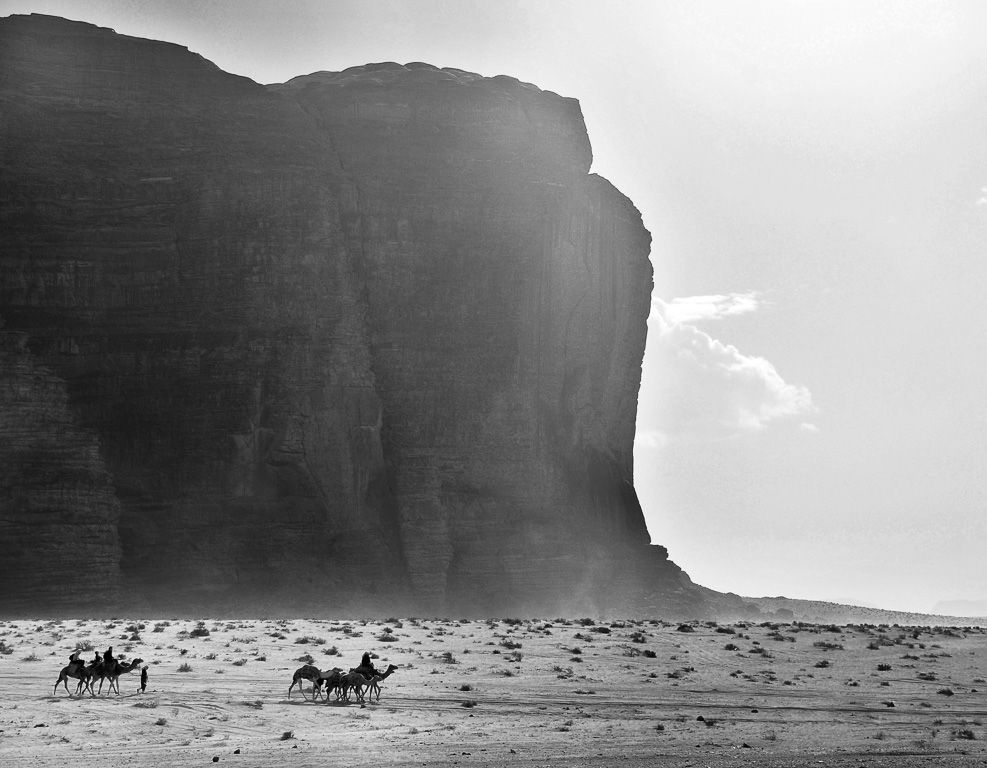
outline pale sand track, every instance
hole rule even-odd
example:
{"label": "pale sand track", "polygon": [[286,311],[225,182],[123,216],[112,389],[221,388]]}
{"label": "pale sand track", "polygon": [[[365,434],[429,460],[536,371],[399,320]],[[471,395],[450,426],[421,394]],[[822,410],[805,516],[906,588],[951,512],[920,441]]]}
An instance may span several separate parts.
{"label": "pale sand track", "polygon": [[[393,765],[697,765],[832,766],[987,765],[987,634],[984,630],[912,631],[854,627],[832,632],[808,625],[738,626],[734,635],[700,622],[688,633],[674,625],[632,621],[591,626],[547,620],[519,624],[456,621],[204,620],[208,637],[191,637],[197,621],[174,619],[154,633],[155,620],[128,619],[0,622],[0,640],[13,652],[0,657],[0,766],[188,766],[218,763],[240,766]],[[287,689],[305,652],[322,668],[355,666],[366,649],[400,668],[383,683],[380,703],[314,703]],[[82,696],[52,695],[53,684],[75,644],[87,642],[100,651],[112,643],[117,654],[149,662],[149,692],[138,695],[139,672],[120,678],[121,695]],[[392,627],[394,642],[379,641],[384,626]],[[816,641],[843,645],[843,650],[815,647]],[[143,624],[135,641],[127,627]],[[335,645],[341,655],[326,654]]]}

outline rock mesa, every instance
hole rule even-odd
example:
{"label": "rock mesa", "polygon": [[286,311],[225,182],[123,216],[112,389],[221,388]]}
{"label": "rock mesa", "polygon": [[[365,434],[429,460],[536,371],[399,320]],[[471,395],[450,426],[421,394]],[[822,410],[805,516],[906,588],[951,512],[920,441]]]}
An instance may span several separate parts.
{"label": "rock mesa", "polygon": [[225,72],[179,45],[128,37],[84,23],[34,15],[0,19],[0,505],[0,606],[9,611],[117,604],[235,611],[443,611],[497,613],[642,611],[698,615],[711,598],[650,542],[632,479],[632,444],[651,290],[650,239],[633,204],[606,180],[590,172],[591,150],[578,102],[518,81],[423,64],[371,64],[265,86]]}

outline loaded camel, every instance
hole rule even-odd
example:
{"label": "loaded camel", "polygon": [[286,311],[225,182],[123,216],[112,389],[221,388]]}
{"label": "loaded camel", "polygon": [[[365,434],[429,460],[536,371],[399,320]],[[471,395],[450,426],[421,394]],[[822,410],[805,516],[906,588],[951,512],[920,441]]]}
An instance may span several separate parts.
{"label": "loaded camel", "polygon": [[67,693],[71,696],[72,695],[67,686],[67,679],[72,678],[78,680],[76,695],[79,695],[83,690],[83,686],[88,689],[91,695],[95,695],[91,687],[91,683],[94,676],[93,665],[87,666],[84,662],[76,661],[68,665],[61,670],[54,687],[53,694],[56,692],[59,684],[63,684]]}
{"label": "loaded camel", "polygon": [[312,700],[314,701],[316,693],[321,690],[324,681],[330,680],[334,672],[338,673],[342,671],[337,668],[324,673],[318,668],[313,665],[306,664],[295,671],[288,692],[288,698],[290,699],[292,689],[297,684],[304,699],[305,693],[302,687],[302,681],[307,680],[313,683],[313,695]]}

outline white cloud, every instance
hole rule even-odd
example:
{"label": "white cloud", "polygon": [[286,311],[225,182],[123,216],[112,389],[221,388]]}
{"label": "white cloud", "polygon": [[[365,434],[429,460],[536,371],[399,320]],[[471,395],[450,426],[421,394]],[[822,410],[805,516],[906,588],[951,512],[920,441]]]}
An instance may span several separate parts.
{"label": "white cloud", "polygon": [[744,314],[757,310],[763,303],[756,291],[746,293],[733,293],[725,295],[712,295],[677,298],[668,303],[655,299],[655,307],[669,323],[690,323],[703,320],[714,320],[729,316]]}
{"label": "white cloud", "polygon": [[[709,311],[687,313],[676,310],[655,313],[652,319],[649,352],[657,371],[657,384],[641,395],[650,399],[646,411],[651,415],[639,438],[639,444],[660,449],[671,442],[697,442],[722,439],[763,430],[772,422],[803,417],[816,411],[808,388],[787,383],[767,359],[743,354],[736,347],[720,342],[698,328],[678,318],[685,316],[708,318],[749,311],[757,307],[756,294],[742,294],[750,300],[746,303],[727,297],[699,297],[671,302],[664,307],[713,308]],[[800,429],[815,432],[816,425],[803,422]]]}

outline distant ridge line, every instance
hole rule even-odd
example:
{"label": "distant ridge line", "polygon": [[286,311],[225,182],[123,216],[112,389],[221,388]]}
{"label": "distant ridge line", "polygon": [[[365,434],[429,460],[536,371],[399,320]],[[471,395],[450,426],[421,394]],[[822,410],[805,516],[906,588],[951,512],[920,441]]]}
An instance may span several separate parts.
{"label": "distant ridge line", "polygon": [[791,620],[815,623],[851,623],[894,624],[916,626],[987,627],[987,616],[973,617],[963,617],[879,609],[822,601],[807,600],[783,597],[753,597],[743,596],[743,600],[758,607],[765,615],[776,614],[779,610],[792,613]]}

